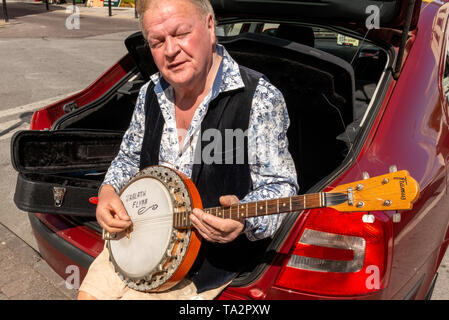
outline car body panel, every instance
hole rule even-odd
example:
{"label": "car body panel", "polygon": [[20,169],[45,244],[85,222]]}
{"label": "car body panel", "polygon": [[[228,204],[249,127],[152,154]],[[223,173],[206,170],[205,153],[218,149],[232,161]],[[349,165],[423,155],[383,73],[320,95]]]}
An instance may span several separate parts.
{"label": "car body panel", "polygon": [[93,257],[95,257],[99,255],[103,249],[104,245],[101,235],[94,231],[90,228],[85,226],[75,224],[73,221],[62,216],[53,214],[36,214],[36,216],[44,225],[55,233],[60,237]]}
{"label": "car body panel", "polygon": [[94,258],[81,250],[77,247],[62,239],[61,235],[54,232],[54,227],[50,224],[52,228],[48,228],[49,224],[45,224],[42,220],[42,215],[38,214],[29,213],[28,216],[38,246],[39,252],[43,258],[53,269],[57,273],[64,278],[68,277],[67,270],[68,266],[77,266],[79,271],[80,278],[84,278],[87,272],[89,266],[92,262]]}

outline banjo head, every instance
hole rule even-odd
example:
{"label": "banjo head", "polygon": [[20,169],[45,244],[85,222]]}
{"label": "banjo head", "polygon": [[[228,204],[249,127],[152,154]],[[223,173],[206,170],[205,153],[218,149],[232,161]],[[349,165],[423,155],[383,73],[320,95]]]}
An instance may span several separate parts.
{"label": "banjo head", "polygon": [[189,191],[183,180],[174,170],[160,166],[153,166],[141,171],[121,190],[120,197],[133,223],[129,233],[121,232],[114,240],[107,240],[107,245],[110,255],[110,259],[117,273],[126,284],[133,289],[146,292],[154,290],[169,280],[181,265],[184,255],[187,250],[192,233],[191,228],[181,229],[174,229],[174,213],[193,210]]}

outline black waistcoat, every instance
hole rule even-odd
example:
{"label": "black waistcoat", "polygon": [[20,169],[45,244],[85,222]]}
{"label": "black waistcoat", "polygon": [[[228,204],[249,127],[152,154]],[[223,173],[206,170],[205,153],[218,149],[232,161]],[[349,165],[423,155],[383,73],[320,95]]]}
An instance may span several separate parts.
{"label": "black waistcoat", "polygon": [[[243,151],[235,141],[226,147],[226,135],[233,131],[224,129],[240,130],[244,132],[248,129],[251,106],[255,90],[262,75],[248,68],[240,67],[240,71],[245,87],[237,90],[221,93],[209,104],[208,110],[201,124],[201,135],[209,129],[218,129],[223,139],[208,139],[199,137],[197,145],[196,155],[209,155],[214,161],[196,157],[192,173],[191,179],[199,191],[204,208],[219,206],[219,196],[233,194],[241,199],[252,190],[252,186],[247,153],[247,138],[245,134]],[[189,274],[198,289],[198,293],[220,286],[230,280],[242,269],[256,243],[248,240],[246,236],[242,234],[232,242],[227,244],[212,243],[203,240],[200,252]],[[154,90],[154,84],[151,83],[148,87],[145,104],[145,132],[141,151],[140,166],[141,170],[148,166],[158,164],[160,145],[164,121]],[[221,156],[214,154],[214,151],[222,151]],[[215,144],[222,144],[221,148]]]}

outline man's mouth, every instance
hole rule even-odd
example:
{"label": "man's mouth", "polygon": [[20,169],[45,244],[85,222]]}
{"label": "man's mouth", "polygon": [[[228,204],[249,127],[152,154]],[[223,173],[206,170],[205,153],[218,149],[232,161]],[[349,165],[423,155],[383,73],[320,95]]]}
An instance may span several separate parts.
{"label": "man's mouth", "polygon": [[179,67],[185,63],[185,61],[181,62],[171,63],[167,65],[168,69],[173,70],[171,69],[175,69]]}

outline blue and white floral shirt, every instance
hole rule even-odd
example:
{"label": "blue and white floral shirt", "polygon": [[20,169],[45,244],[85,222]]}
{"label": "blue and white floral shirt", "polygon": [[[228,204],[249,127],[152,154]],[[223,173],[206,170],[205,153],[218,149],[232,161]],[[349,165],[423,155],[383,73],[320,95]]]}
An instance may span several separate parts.
{"label": "blue and white floral shirt", "polygon": [[[299,188],[297,182],[295,166],[288,149],[288,142],[286,134],[289,124],[289,118],[284,99],[280,91],[262,77],[259,81],[253,97],[248,130],[248,157],[252,183],[254,189],[241,200],[242,203],[291,196],[296,194]],[[159,164],[178,170],[191,177],[194,161],[194,151],[200,135],[201,123],[208,109],[209,104],[220,93],[244,87],[238,64],[231,57],[223,46],[217,44],[217,53],[223,57],[213,85],[209,93],[203,100],[194,113],[188,132],[180,132],[176,127],[175,114],[174,93],[173,89],[159,73],[152,75],[151,80],[155,85],[154,89],[165,121],[161,141],[159,156]],[[118,154],[111,164],[105,177],[103,184],[108,184],[113,186],[117,192],[139,171],[140,154],[145,128],[145,120],[144,107],[146,91],[150,82],[147,82],[140,90],[129,128],[125,133]],[[273,235],[282,222],[283,214],[255,217],[246,219],[244,232],[251,241],[262,239]],[[178,135],[183,136],[181,147]]]}

